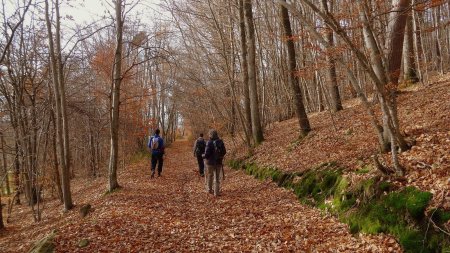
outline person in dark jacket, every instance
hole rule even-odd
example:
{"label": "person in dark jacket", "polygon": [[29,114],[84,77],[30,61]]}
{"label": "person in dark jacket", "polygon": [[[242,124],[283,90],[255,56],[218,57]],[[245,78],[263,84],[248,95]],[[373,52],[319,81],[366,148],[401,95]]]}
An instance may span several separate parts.
{"label": "person in dark jacket", "polygon": [[[209,135],[209,141],[207,142],[204,157],[206,160],[207,175],[206,180],[207,189],[209,193],[214,194],[214,196],[218,196],[220,191],[220,173],[222,172],[223,166],[222,162],[223,158],[226,153],[225,145],[221,139],[220,139],[216,130],[210,130]],[[213,188],[213,181],[214,183],[214,191]]]}
{"label": "person in dark jacket", "polygon": [[206,146],[206,142],[203,137],[203,133],[201,133],[198,139],[195,141],[194,146],[193,153],[194,151],[194,157],[198,158],[197,159],[199,170],[199,172],[200,176],[204,177],[204,162],[203,157],[202,157],[205,151]]}
{"label": "person in dark jacket", "polygon": [[162,137],[160,137],[160,130],[156,128],[154,135],[150,137],[148,144],[149,149],[150,147],[151,153],[151,178],[153,178],[155,173],[156,167],[158,164],[158,177],[161,176],[163,164],[163,158],[165,146],[164,145],[164,141]]}

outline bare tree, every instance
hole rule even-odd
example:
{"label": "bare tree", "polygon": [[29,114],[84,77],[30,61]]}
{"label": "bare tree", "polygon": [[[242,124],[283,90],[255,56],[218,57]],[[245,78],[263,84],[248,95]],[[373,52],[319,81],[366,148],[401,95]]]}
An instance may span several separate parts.
{"label": "bare tree", "polygon": [[[246,30],[244,8],[244,0],[239,0],[239,20],[241,47],[241,68],[243,88],[244,105],[245,117],[245,121],[244,128],[246,128],[248,133],[253,136],[252,131],[251,116],[251,112],[249,86],[248,58],[247,47]],[[249,145],[251,144],[248,137],[246,143]]]}
{"label": "bare tree", "polygon": [[[5,44],[0,46],[0,64],[2,64],[6,56],[8,50],[11,45],[12,41],[13,43],[14,36],[17,30],[23,23],[25,19],[27,13],[32,3],[32,0],[27,1],[29,2],[25,2],[23,7],[19,7],[19,8],[15,13],[18,17],[18,21],[13,25],[7,20],[5,15],[4,18],[3,22],[4,28],[3,35],[6,40]],[[2,1],[2,12],[5,13],[5,3],[6,2]],[[9,34],[7,29],[11,29],[11,33]],[[20,12],[20,9],[23,9],[23,12]]]}
{"label": "bare tree", "polygon": [[118,188],[119,186],[117,179],[118,151],[118,142],[119,122],[120,88],[122,80],[122,54],[123,28],[123,24],[124,24],[122,8],[123,4],[123,0],[114,1],[115,5],[116,39],[116,47],[114,57],[113,75],[111,91],[111,103],[110,116],[111,120],[110,124],[111,142],[110,156],[109,167],[109,185],[108,189],[110,192]]}
{"label": "bare tree", "polygon": [[[326,37],[327,39],[329,52],[327,52],[326,56],[328,64],[327,72],[328,76],[328,89],[330,96],[329,102],[331,111],[336,112],[343,109],[339,91],[337,78],[336,67],[334,57],[330,55],[334,46],[334,37],[333,30],[326,26]],[[327,0],[321,0],[322,7],[325,13],[329,13],[329,9],[328,5]],[[330,1],[331,6],[334,1]],[[332,5],[330,8],[332,9]]]}
{"label": "bare tree", "polygon": [[288,67],[288,71],[289,81],[293,94],[296,115],[297,115],[300,128],[300,134],[302,137],[306,136],[311,129],[310,125],[305,109],[303,102],[302,93],[301,89],[299,85],[299,78],[295,71],[297,71],[296,54],[294,45],[292,37],[292,32],[291,25],[287,8],[280,4],[280,12],[282,24],[284,31],[285,39],[287,47]]}
{"label": "bare tree", "polygon": [[248,48],[248,59],[249,89],[249,93],[251,109],[252,129],[253,137],[255,145],[260,144],[264,140],[260,117],[258,95],[257,83],[256,76],[256,51],[255,32],[253,20],[252,0],[244,0],[244,7],[246,22],[246,29]]}
{"label": "bare tree", "polygon": [[403,46],[403,80],[408,81],[414,83],[419,81],[416,68],[416,62],[414,44],[414,37],[412,17],[412,9],[408,10],[408,14],[405,31],[405,36]]}
{"label": "bare tree", "polygon": [[48,35],[48,40],[50,59],[50,65],[52,73],[53,89],[55,100],[55,117],[59,158],[59,162],[61,169],[61,174],[63,198],[65,210],[70,210],[73,206],[70,187],[70,161],[69,138],[69,134],[66,108],[64,76],[60,36],[61,36],[60,25],[59,0],[55,0],[54,5],[56,15],[55,36],[53,33],[52,24],[50,18],[49,1],[45,0],[45,13]]}

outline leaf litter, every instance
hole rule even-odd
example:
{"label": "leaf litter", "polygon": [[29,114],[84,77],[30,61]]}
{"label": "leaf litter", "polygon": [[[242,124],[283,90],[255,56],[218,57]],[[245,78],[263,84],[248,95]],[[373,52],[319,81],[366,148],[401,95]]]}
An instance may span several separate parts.
{"label": "leaf litter", "polygon": [[[370,236],[364,235],[357,237],[350,235],[348,226],[314,208],[302,205],[291,191],[277,187],[275,183],[258,181],[240,171],[234,171],[226,168],[226,179],[223,183],[222,195],[216,198],[206,192],[204,179],[192,171],[196,166],[196,161],[191,155],[191,145],[185,140],[176,143],[168,150],[162,177],[151,179],[148,160],[128,167],[119,174],[119,182],[123,188],[111,194],[104,195],[105,186],[103,178],[84,184],[78,179],[74,184],[74,200],[92,204],[93,210],[85,219],[79,217],[76,208],[64,214],[53,210],[62,208],[54,203],[47,204],[43,224],[31,224],[19,230],[8,229],[6,233],[0,240],[4,252],[25,252],[32,243],[53,229],[57,229],[56,244],[56,252],[211,252],[391,252],[401,252],[400,247],[392,237],[385,235]],[[90,242],[83,247],[78,246],[83,239]]]}

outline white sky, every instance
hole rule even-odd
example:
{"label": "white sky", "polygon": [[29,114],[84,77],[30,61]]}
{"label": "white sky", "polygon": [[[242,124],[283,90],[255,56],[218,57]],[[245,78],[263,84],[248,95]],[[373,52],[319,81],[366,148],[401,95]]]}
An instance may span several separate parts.
{"label": "white sky", "polygon": [[[108,17],[112,14],[109,13],[114,13],[112,0],[71,0],[69,1],[65,0],[61,6],[61,15],[63,16],[70,15],[73,19],[75,23],[80,24],[91,23],[104,17]],[[158,5],[162,0],[138,0],[139,4],[133,8],[130,14],[133,16],[140,12],[141,18],[146,22],[152,22],[152,18],[158,17],[162,18],[164,11],[161,16],[161,11]],[[127,6],[125,10],[128,11],[131,6],[127,4],[134,4],[137,0],[130,0],[126,1]]]}
{"label": "white sky", "polygon": [[[110,18],[110,13],[114,13],[113,0],[60,0],[60,11],[62,17],[70,16],[74,19],[71,21],[66,19],[62,21],[63,25],[72,26],[68,23],[75,23],[80,25],[87,24],[103,19],[103,17]],[[146,23],[151,23],[154,18],[166,18],[170,15],[160,9],[158,5],[162,0],[125,0],[127,5],[125,9],[127,12],[131,6],[129,5],[138,2],[140,3],[129,13],[128,17],[133,16],[140,13],[141,19]],[[2,0],[5,4],[5,12],[0,15],[2,18],[5,14],[9,18],[16,9],[17,11],[18,1],[20,6],[23,6],[23,1],[19,0]],[[43,12],[44,5],[43,1],[40,1],[40,8]],[[0,20],[1,24],[4,20]],[[3,12],[3,11],[0,7],[0,11]]]}

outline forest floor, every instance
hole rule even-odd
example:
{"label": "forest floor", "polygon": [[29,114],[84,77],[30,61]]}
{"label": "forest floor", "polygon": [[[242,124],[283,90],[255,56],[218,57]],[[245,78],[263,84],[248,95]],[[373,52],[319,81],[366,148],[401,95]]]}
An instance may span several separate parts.
{"label": "forest floor", "polygon": [[[308,114],[312,129],[306,138],[299,139],[299,126],[296,118],[272,124],[265,130],[265,141],[253,151],[253,156],[248,158],[246,148],[240,141],[228,142],[229,146],[234,146],[236,150],[234,159],[244,159],[248,162],[254,162],[260,166],[271,167],[287,172],[299,172],[307,170],[328,162],[337,163],[354,182],[379,174],[378,170],[374,168],[371,157],[378,152],[377,139],[368,115],[358,99],[344,101],[344,110],[332,114],[327,111]],[[442,207],[450,211],[450,74],[436,76],[430,80],[429,85],[415,84],[400,90],[398,98],[398,112],[401,129],[409,142],[413,141],[415,145],[409,150],[399,155],[400,164],[404,167],[406,174],[404,180],[394,181],[399,187],[414,186],[422,190],[433,193],[432,206],[440,205],[443,199]],[[379,156],[384,165],[390,166],[391,158],[390,153]],[[368,170],[366,174],[354,173],[361,169]],[[376,114],[380,115],[379,111],[375,105]]]}
{"label": "forest floor", "polygon": [[[240,171],[225,169],[226,179],[223,184],[222,196],[216,198],[206,192],[203,178],[198,176],[196,170],[196,161],[191,154],[191,143],[187,141],[177,141],[167,152],[162,177],[151,179],[148,161],[143,161],[128,167],[120,173],[119,180],[122,188],[114,193],[104,195],[106,178],[89,181],[77,178],[73,184],[73,197],[77,205],[72,211],[62,213],[57,201],[46,203],[43,220],[40,224],[33,223],[28,207],[23,206],[15,210],[11,225],[7,224],[7,230],[0,235],[0,252],[26,252],[35,241],[56,229],[57,235],[55,239],[57,252],[154,252],[164,251],[179,252],[259,252],[401,252],[400,247],[392,237],[385,235],[372,236],[364,235],[357,237],[351,235],[347,226],[313,208],[300,204],[292,192],[278,187],[274,183],[258,181]],[[81,204],[91,203],[93,210],[85,219],[80,217],[78,210]],[[90,242],[86,247],[82,248],[78,245],[84,238]]]}
{"label": "forest floor", "polygon": [[[72,190],[76,208],[63,214],[61,204],[56,200],[45,201],[42,221],[34,224],[30,209],[27,205],[15,206],[6,230],[0,233],[0,252],[27,252],[34,242],[56,229],[56,251],[61,252],[142,252],[161,251],[184,252],[259,252],[402,252],[396,239],[386,234],[376,235],[350,234],[348,226],[320,210],[301,204],[293,192],[268,181],[259,181],[241,171],[227,169],[221,197],[215,198],[206,192],[203,179],[196,172],[196,161],[191,153],[191,142],[181,139],[168,148],[162,177],[150,179],[149,160],[144,160],[120,170],[119,181],[122,188],[114,193],[105,194],[107,177],[100,177],[95,179],[77,178],[72,181]],[[354,172],[371,163],[370,156],[377,152],[376,139],[365,112],[356,100],[345,101],[344,110],[331,115],[328,111],[309,115],[313,131],[303,140],[298,139],[298,127],[295,119],[276,123],[266,128],[266,141],[254,150],[254,156],[249,159],[263,166],[274,166],[283,171],[302,171],[326,162],[335,162],[347,169],[346,173],[354,177],[369,177],[379,172],[369,167],[369,173],[362,175]],[[403,90],[399,96],[399,111],[401,126],[408,138],[414,139],[416,143],[412,149],[399,155],[407,174],[406,179],[395,183],[403,185],[411,185],[433,193],[433,201],[444,200],[443,207],[448,209],[450,205],[450,115],[450,75],[440,77],[427,86],[417,85]],[[228,141],[228,147],[235,151],[234,159],[246,156],[247,152],[236,143]],[[80,218],[79,207],[88,203],[92,205],[94,211],[84,218]],[[84,248],[78,246],[84,238],[90,243]],[[384,155],[381,159],[389,163],[389,155]]]}

